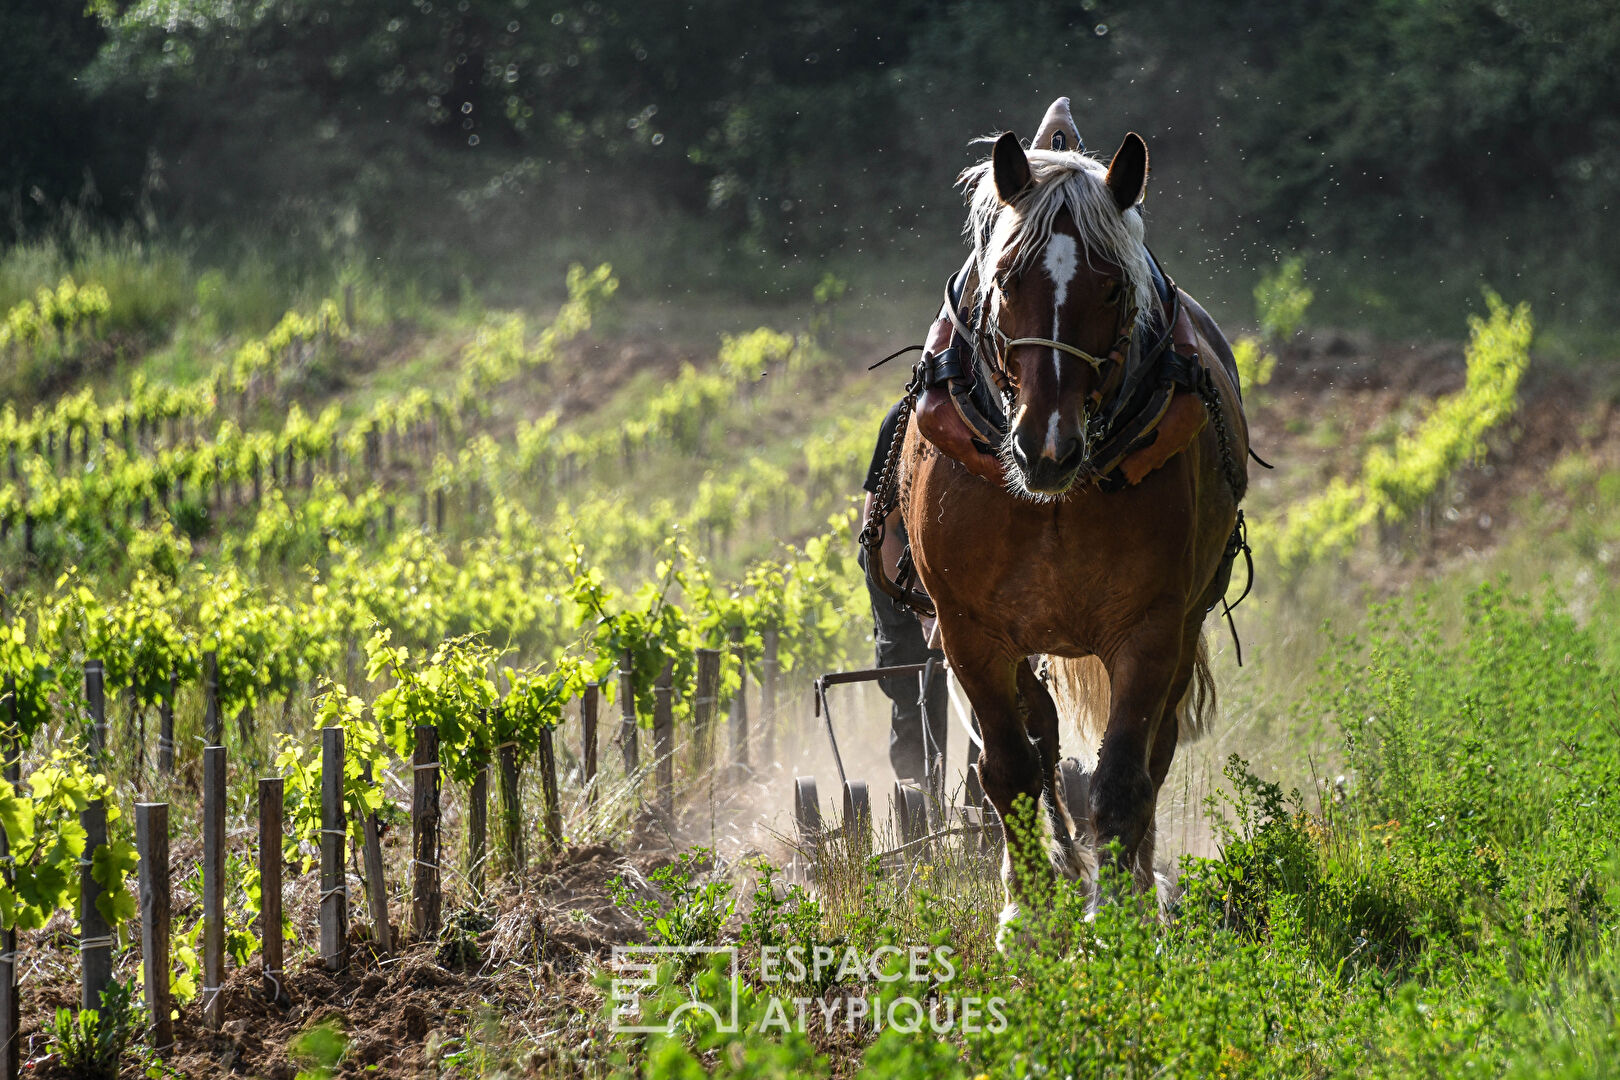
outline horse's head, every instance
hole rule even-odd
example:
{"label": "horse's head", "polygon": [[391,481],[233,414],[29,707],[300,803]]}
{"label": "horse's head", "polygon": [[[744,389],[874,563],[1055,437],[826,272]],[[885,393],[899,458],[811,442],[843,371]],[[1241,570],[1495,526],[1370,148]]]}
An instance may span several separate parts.
{"label": "horse's head", "polygon": [[1149,165],[1142,138],[1129,133],[1108,166],[1080,152],[1033,148],[1027,152],[1011,132],[997,139],[990,161],[963,175],[972,195],[981,323],[988,330],[984,345],[1005,375],[1010,430],[1001,451],[1009,480],[1017,493],[1040,500],[1060,497],[1085,473],[1100,424],[1104,396],[1119,384],[1134,328],[1150,310],[1154,298],[1138,210]]}

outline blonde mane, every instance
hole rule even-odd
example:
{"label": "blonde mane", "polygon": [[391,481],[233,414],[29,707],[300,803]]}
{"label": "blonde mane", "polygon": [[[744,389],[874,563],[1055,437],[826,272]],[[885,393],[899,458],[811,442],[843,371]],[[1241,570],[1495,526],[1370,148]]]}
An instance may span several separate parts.
{"label": "blonde mane", "polygon": [[[969,198],[969,215],[964,231],[972,243],[979,304],[996,299],[996,271],[1010,251],[1013,255],[1012,272],[1021,272],[1050,238],[1057,213],[1067,207],[1076,225],[1089,266],[1092,253],[1120,267],[1134,299],[1139,326],[1146,327],[1156,313],[1157,301],[1144,240],[1144,225],[1139,205],[1121,212],[1105,182],[1108,165],[1084,152],[1031,149],[1025,152],[1035,184],[1010,205],[1002,203],[996,187],[990,159],[965,169],[957,181]],[[993,136],[977,141],[994,143]]]}

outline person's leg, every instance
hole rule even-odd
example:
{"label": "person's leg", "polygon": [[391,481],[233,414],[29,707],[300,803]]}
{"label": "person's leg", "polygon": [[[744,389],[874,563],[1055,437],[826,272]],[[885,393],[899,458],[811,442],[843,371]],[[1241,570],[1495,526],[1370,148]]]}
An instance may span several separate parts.
{"label": "person's leg", "polygon": [[[924,774],[924,745],[917,675],[879,679],[879,686],[891,702],[890,759],[898,778],[920,781]],[[875,663],[880,667],[924,663],[930,655],[917,620],[910,612],[901,610],[895,602],[867,581],[874,617]],[[940,725],[944,715],[943,659],[941,661],[941,676],[938,680],[938,694],[930,693],[929,710],[934,727]],[[858,557],[864,569],[865,551]]]}

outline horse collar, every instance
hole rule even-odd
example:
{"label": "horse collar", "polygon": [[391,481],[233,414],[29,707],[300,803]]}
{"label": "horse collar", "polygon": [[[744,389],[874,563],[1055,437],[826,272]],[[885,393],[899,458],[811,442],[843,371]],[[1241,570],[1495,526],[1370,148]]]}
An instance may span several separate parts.
{"label": "horse collar", "polygon": [[1011,397],[1016,387],[1005,361],[1005,349],[1024,344],[1053,348],[1087,362],[1103,376],[1087,403],[1088,422],[1101,427],[1095,436],[1096,460],[1113,468],[1113,460],[1156,427],[1174,385],[1192,386],[1198,361],[1180,357],[1172,347],[1181,308],[1178,291],[1149,251],[1163,329],[1151,345],[1141,344],[1136,310],[1128,311],[1111,351],[1101,359],[1065,342],[1046,338],[1000,339],[1000,348],[995,347],[999,333],[983,304],[974,306],[968,318],[962,303],[976,274],[971,260],[946,282],[942,315],[951,323],[951,344],[936,354],[926,354],[918,369],[919,385],[948,387],[952,407],[979,451],[993,457],[1008,433]]}

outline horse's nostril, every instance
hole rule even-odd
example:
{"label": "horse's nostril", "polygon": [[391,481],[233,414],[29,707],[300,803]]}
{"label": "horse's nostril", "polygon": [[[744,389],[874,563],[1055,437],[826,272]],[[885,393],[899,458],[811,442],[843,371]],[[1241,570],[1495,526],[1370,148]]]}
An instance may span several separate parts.
{"label": "horse's nostril", "polygon": [[1056,464],[1062,471],[1069,471],[1079,465],[1085,448],[1079,438],[1071,438],[1061,447]]}
{"label": "horse's nostril", "polygon": [[1012,449],[1014,460],[1019,466],[1027,471],[1031,458],[1031,454],[1025,444],[1025,440],[1015,435],[1012,441]]}

